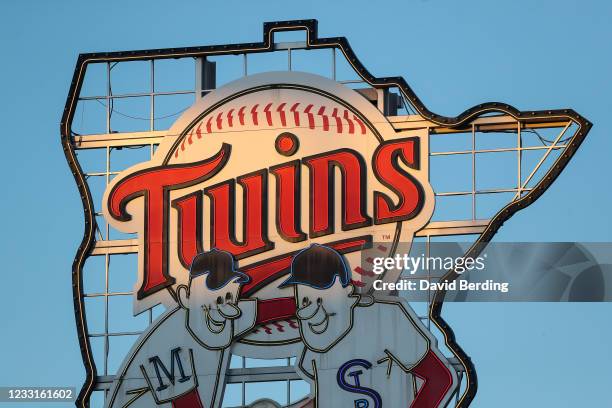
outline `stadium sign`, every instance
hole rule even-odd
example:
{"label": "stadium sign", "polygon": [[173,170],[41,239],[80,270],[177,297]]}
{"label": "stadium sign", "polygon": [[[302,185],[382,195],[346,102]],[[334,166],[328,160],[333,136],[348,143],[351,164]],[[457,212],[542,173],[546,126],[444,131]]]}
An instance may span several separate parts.
{"label": "stadium sign", "polygon": [[[93,61],[182,56],[270,50],[275,30],[307,29],[307,47],[340,48],[364,80],[379,90],[395,85],[417,109],[419,118],[431,124],[420,128],[400,129],[380,108],[355,90],[330,78],[299,72],[267,72],[238,79],[206,94],[182,114],[163,137],[151,159],[124,170],[109,182],[102,200],[102,213],[112,228],[137,235],[138,277],[134,287],[133,310],[136,315],[161,303],[166,310],[137,339],[112,380],[105,405],[109,407],[221,407],[231,355],[255,358],[295,358],[295,372],[310,385],[311,394],[295,407],[445,407],[455,394],[457,406],[468,406],[477,388],[474,369],[439,315],[444,292],[439,290],[429,312],[466,377],[465,391],[460,395],[458,370],[438,347],[437,339],[402,298],[373,292],[371,256],[386,257],[409,252],[415,234],[429,225],[434,209],[434,192],[430,183],[430,126],[461,129],[478,117],[495,111],[519,120],[550,122],[563,117],[580,125],[570,142],[572,154],[591,124],[571,111],[520,112],[504,104],[482,104],[455,118],[446,118],[429,113],[401,78],[374,79],[359,63],[344,39],[317,39],[315,21],[266,24],[264,43],[126,54],[86,55],[79,60],[76,83],[82,80],[79,68]],[[558,159],[549,178],[506,207],[483,228],[477,244],[486,243],[505,219],[537,198],[568,160],[568,156]],[[74,300],[85,357],[90,355],[82,305],[82,290],[77,283]],[[87,234],[75,263],[75,276],[80,279],[83,259],[90,253],[94,239]],[[85,184],[71,144],[64,137],[66,153],[81,188]],[[94,379],[94,367],[87,358],[88,379],[77,404],[86,404]],[[385,282],[397,282],[402,270],[391,268],[376,277]],[[92,201],[85,187],[86,228],[93,228]],[[481,248],[476,244],[468,255],[474,257]],[[453,281],[455,274],[450,270],[444,280]],[[70,98],[65,121],[72,116]]]}
{"label": "stadium sign", "polygon": [[[150,390],[138,402],[144,406],[170,401],[188,394],[189,400],[206,398],[202,406],[219,406],[229,353],[252,357],[271,354],[270,347],[279,347],[276,357],[303,356],[302,374],[318,391],[319,406],[352,403],[372,384],[353,375],[363,365],[377,374],[370,377],[377,385],[363,404],[408,406],[414,401],[415,368],[431,386],[428,370],[441,370],[448,375],[437,398],[447,402],[457,378],[420,321],[397,299],[383,303],[369,296],[363,272],[372,266],[362,263],[362,251],[389,236],[394,238],[377,251],[389,256],[401,246],[408,249],[414,233],[425,225],[433,210],[433,191],[427,180],[428,141],[423,132],[396,132],[377,108],[352,89],[320,76],[291,72],[274,72],[249,76],[211,92],[182,115],[164,139],[150,162],[139,164],[118,175],[109,186],[103,200],[105,217],[120,231],[139,234],[139,276],[135,313],[160,302],[170,310],[165,321],[148,330],[145,342],[134,349],[117,381],[112,406],[123,406],[140,388]],[[389,344],[378,344],[375,336],[360,337],[378,323],[380,333],[389,333]],[[162,368],[162,356],[182,373],[177,381]],[[314,373],[311,363],[321,359],[320,354],[338,355],[333,359],[325,357]],[[384,279],[396,280],[401,270],[387,270]],[[387,376],[384,371],[397,363],[396,378]],[[298,271],[298,255],[312,258]],[[354,348],[359,343],[363,349],[353,355],[339,350]],[[274,321],[269,332],[257,327]],[[375,323],[381,312],[387,318]],[[285,284],[288,275],[297,279]],[[336,368],[348,364],[341,372]]]}

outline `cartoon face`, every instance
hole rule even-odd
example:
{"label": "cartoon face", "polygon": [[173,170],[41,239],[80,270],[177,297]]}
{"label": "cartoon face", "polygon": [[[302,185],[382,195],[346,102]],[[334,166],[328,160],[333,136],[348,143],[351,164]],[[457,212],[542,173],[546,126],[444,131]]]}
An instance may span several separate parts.
{"label": "cartoon face", "polygon": [[226,347],[230,345],[234,334],[233,321],[241,316],[241,311],[237,304],[241,285],[248,278],[234,269],[234,262],[230,254],[214,250],[207,253],[199,254],[192,263],[191,276],[189,287],[183,286],[177,289],[181,306],[188,311],[187,326],[192,335],[203,345],[210,348]]}
{"label": "cartoon face", "polygon": [[233,336],[232,321],[240,316],[241,312],[237,305],[237,301],[240,289],[240,285],[237,278],[218,289],[212,289],[207,286],[205,274],[191,279],[188,292],[184,290],[179,291],[181,304],[188,310],[188,317],[187,324],[190,331],[197,339],[201,343],[209,347],[222,347],[230,344]]}
{"label": "cartoon face", "polygon": [[314,351],[325,352],[344,336],[351,329],[353,308],[359,298],[350,296],[352,290],[352,286],[343,287],[337,278],[330,287],[321,289],[302,284],[295,285],[296,315],[300,325],[300,329],[306,346]]}

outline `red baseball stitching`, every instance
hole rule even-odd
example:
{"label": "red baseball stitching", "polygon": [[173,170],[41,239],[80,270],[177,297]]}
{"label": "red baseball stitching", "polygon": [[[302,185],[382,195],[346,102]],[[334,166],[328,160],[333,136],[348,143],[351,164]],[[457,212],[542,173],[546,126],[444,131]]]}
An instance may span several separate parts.
{"label": "red baseball stitching", "polygon": [[[293,329],[298,329],[297,321],[294,319],[286,319],[261,325],[253,329],[251,333],[259,333],[261,328],[267,334],[272,334],[273,331],[284,332],[287,326]],[[271,325],[275,327],[271,327]],[[284,323],[285,325],[281,324]]]}
{"label": "red baseball stitching", "polygon": [[[340,110],[336,107],[332,110],[325,106],[316,107],[312,104],[308,104],[304,109],[299,109],[302,105],[297,101],[287,110],[288,106],[286,102],[279,103],[276,107],[271,101],[262,108],[257,104],[250,106],[241,106],[237,113],[238,124],[245,126],[247,116],[250,116],[251,123],[256,126],[301,127],[302,122],[308,123],[308,129],[316,129],[315,117],[319,117],[322,125],[322,131],[338,134],[355,134],[357,129],[357,133],[365,135],[367,131],[365,123],[358,117],[345,108]],[[231,108],[227,112],[221,111],[210,114],[199,122],[195,132],[197,139],[201,139],[203,134],[212,134],[219,130],[236,128],[235,117],[235,109]],[[189,146],[193,141],[193,130],[187,140]],[[180,146],[180,151],[185,151],[185,139]],[[175,159],[180,154],[177,148],[174,153]],[[265,116],[265,124],[260,122]],[[335,126],[329,125],[332,120]],[[288,119],[292,117],[293,124]],[[303,115],[305,120],[300,120]],[[331,110],[331,114],[326,113]]]}
{"label": "red baseball stitching", "polygon": [[352,284],[358,287],[362,287],[366,286],[366,284],[360,281],[359,281],[352,279],[351,280]]}
{"label": "red baseball stitching", "polygon": [[354,272],[358,273],[360,275],[368,277],[372,277],[376,275],[371,271],[363,269],[361,266],[358,266],[354,268]]}

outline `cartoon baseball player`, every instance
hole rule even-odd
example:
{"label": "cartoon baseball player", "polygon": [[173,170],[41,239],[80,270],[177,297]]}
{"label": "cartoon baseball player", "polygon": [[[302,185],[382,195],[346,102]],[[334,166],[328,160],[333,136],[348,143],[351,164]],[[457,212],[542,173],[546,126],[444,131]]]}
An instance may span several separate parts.
{"label": "cartoon baseball player", "polygon": [[[196,256],[191,265],[188,285],[177,286],[178,307],[165,313],[138,339],[118,373],[112,389],[108,407],[128,407],[137,400],[140,405],[179,408],[209,408],[221,406],[225,374],[228,367],[230,354],[228,349],[234,338],[252,329],[256,320],[256,300],[237,300],[241,285],[248,282],[248,276],[236,270],[233,256],[228,252],[213,250]],[[167,339],[173,339],[170,345]]]}
{"label": "cartoon baseball player", "polygon": [[378,298],[356,294],[349,272],[341,255],[329,247],[314,245],[297,254],[292,262],[291,275],[281,286],[293,285],[301,337],[305,346],[297,364],[297,372],[311,384],[311,395],[314,399],[315,407],[394,408],[445,407],[457,385],[457,377],[449,363],[437,349],[435,339],[425,328],[408,305],[397,297]]}

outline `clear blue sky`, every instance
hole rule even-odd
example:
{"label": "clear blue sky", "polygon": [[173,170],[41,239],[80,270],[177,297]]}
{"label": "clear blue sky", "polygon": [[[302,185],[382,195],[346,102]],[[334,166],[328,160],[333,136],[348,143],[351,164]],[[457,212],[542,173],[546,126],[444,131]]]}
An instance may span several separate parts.
{"label": "clear blue sky", "polygon": [[[612,241],[610,171],[612,95],[612,3],[608,1],[490,1],[416,0],[388,1],[172,1],[26,1],[4,0],[0,6],[0,117],[2,121],[2,193],[0,212],[3,216],[0,255],[4,283],[0,303],[0,385],[81,385],[84,374],[75,333],[70,274],[71,263],[83,229],[81,203],[60,147],[59,123],[77,55],[83,52],[155,48],[260,41],[263,21],[317,17],[321,36],[347,36],[363,63],[376,75],[403,75],[432,111],[452,116],[475,104],[492,100],[505,101],[523,110],[572,107],[595,123],[592,132],[563,174],[537,203],[504,224],[498,239],[521,241]],[[610,406],[609,389],[612,384],[612,352],[610,348],[612,304],[457,304],[448,307],[446,316],[478,370],[480,385],[473,407],[595,407]]]}

